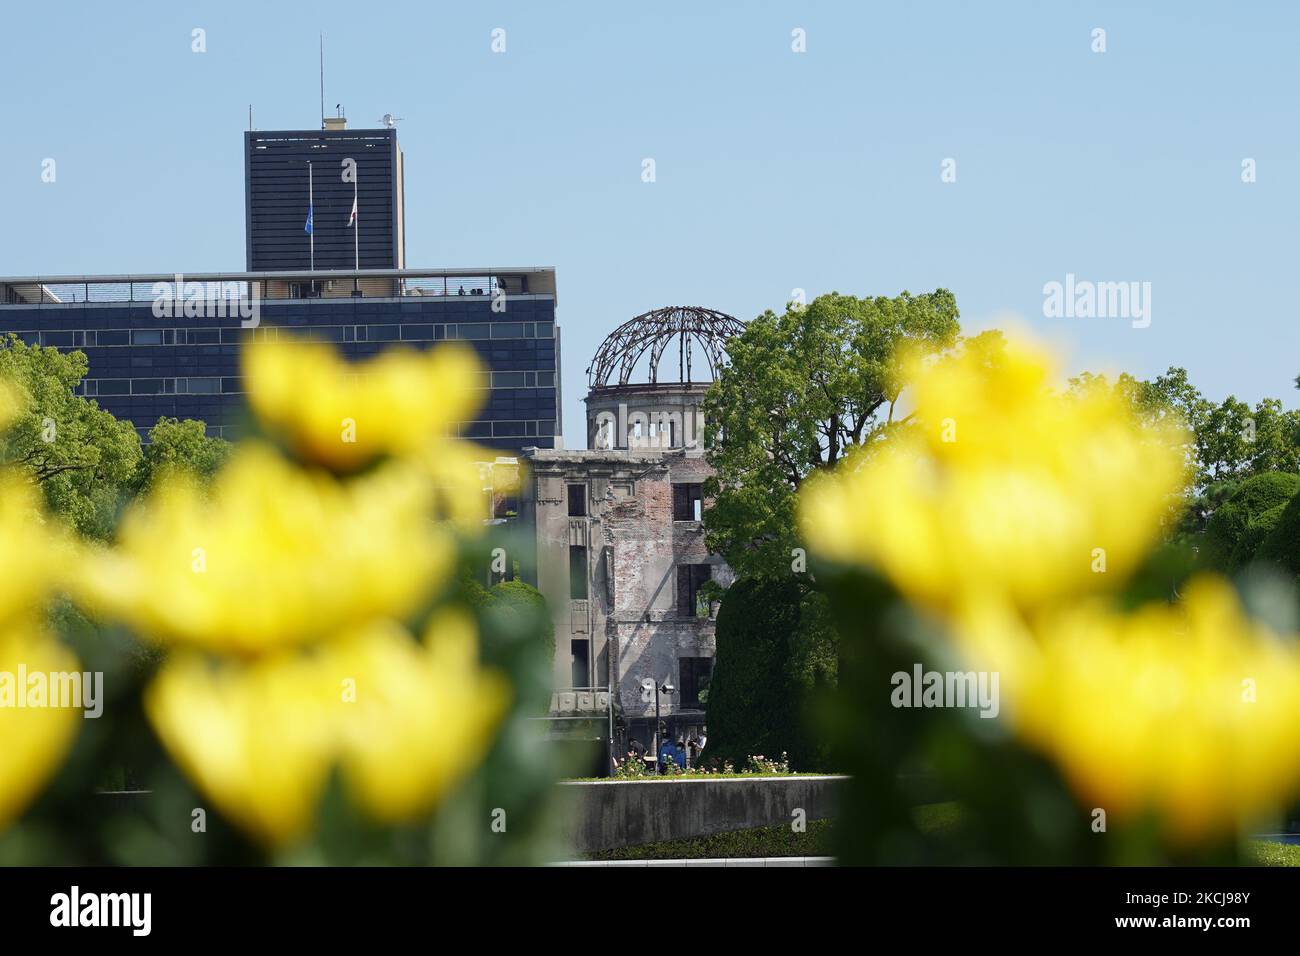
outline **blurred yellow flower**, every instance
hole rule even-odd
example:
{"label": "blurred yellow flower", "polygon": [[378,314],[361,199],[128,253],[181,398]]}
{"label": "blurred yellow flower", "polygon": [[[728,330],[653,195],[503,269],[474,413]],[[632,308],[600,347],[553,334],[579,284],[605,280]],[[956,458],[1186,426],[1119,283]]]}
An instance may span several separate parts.
{"label": "blurred yellow flower", "polygon": [[319,663],[313,657],[289,652],[244,663],[229,661],[215,662],[192,650],[174,652],[145,692],[144,704],[151,723],[177,764],[229,819],[264,843],[284,844],[304,834],[313,823],[316,805],[333,759],[333,738],[327,721],[329,688],[322,685]]}
{"label": "blurred yellow flower", "polygon": [[405,455],[451,434],[456,423],[470,419],[484,398],[481,364],[472,349],[449,343],[420,353],[403,347],[390,348],[364,363],[349,363],[324,343],[282,342],[253,345],[243,350],[244,371],[250,407],[269,432],[283,441],[299,458],[343,472],[355,470],[384,455]]}
{"label": "blurred yellow flower", "polygon": [[849,459],[838,471],[812,479],[801,496],[800,527],[811,548],[830,560],[877,567],[911,599],[936,610],[958,606],[974,595],[1004,595],[1021,608],[1106,588],[1137,566],[1160,534],[1159,523],[1183,481],[1182,433],[1167,427],[1141,424],[1118,396],[1098,389],[1076,397],[1049,390],[1056,367],[1046,352],[1033,344],[1012,340],[1002,361],[990,364],[984,354],[968,352],[935,363],[911,362],[909,379],[914,385],[915,426],[898,431],[871,454]]}
{"label": "blurred yellow flower", "polygon": [[480,668],[473,619],[444,614],[435,619],[423,646],[396,624],[381,621],[307,652],[290,651],[245,663],[208,661],[195,652],[179,652],[167,663],[145,696],[148,716],[171,755],[222,812],[256,838],[271,845],[284,846],[307,833],[331,768],[337,763],[358,803],[372,817],[387,822],[406,820],[432,808],[448,789],[481,761],[509,701],[508,683],[499,674]]}
{"label": "blurred yellow flower", "polygon": [[1098,598],[1043,614],[1028,631],[1018,628],[1013,615],[958,621],[979,666],[1000,671],[1003,707],[1012,725],[1028,743],[1052,757],[1086,805],[1104,808],[1113,819],[1130,818],[1150,808],[1158,811],[1174,837],[1187,840],[1233,831],[1282,806],[1300,783],[1300,648],[1245,615],[1231,587],[1220,578],[1207,576],[1190,581],[1179,605],[1150,604],[1123,615]]}
{"label": "blurred yellow flower", "polygon": [[28,688],[20,683],[23,675],[75,672],[79,669],[75,656],[40,627],[50,595],[61,587],[71,565],[77,560],[77,548],[59,525],[47,521],[36,484],[13,470],[0,470],[0,678],[9,685],[11,696],[0,692],[0,830],[4,829],[33,799],[63,759],[73,740],[82,712],[75,708],[45,706],[19,707],[19,695],[26,695]]}
{"label": "blurred yellow flower", "polygon": [[432,483],[416,469],[402,465],[381,467],[345,484],[322,472],[301,471],[266,446],[250,443],[239,447],[205,495],[187,475],[172,476],[126,516],[120,529],[118,547],[91,559],[82,581],[90,605],[131,624],[144,636],[238,654],[255,654],[322,638],[378,618],[406,616],[430,598],[452,570],[456,550],[449,530],[435,520]]}
{"label": "blurred yellow flower", "polygon": [[334,686],[354,689],[355,699],[348,700],[345,691],[338,709],[343,772],[359,802],[377,820],[396,822],[411,818],[429,809],[468,771],[481,761],[509,704],[510,688],[504,676],[479,666],[477,636],[473,619],[463,612],[444,611],[430,625],[423,646],[414,642],[400,628],[376,626],[357,640],[331,645],[327,658]]}
{"label": "blurred yellow flower", "polygon": [[448,519],[464,534],[481,534],[484,529],[484,520],[492,516],[492,502],[489,496],[492,492],[509,494],[518,492],[520,464],[509,468],[491,465],[495,453],[473,442],[460,440],[438,444],[425,448],[405,460],[409,466],[419,471],[425,480],[432,483],[438,513]]}
{"label": "blurred yellow flower", "polygon": [[[83,711],[75,707],[18,707],[16,698],[0,702],[0,832],[8,826],[39,792],[62,762],[74,738]],[[14,694],[26,693],[27,688],[16,684],[20,674],[70,673],[80,669],[75,656],[55,640],[41,633],[38,627],[28,622],[12,621],[0,630],[0,672],[13,682]]]}
{"label": "blurred yellow flower", "polygon": [[4,469],[0,471],[0,583],[0,625],[14,617],[40,613],[50,592],[61,587],[77,557],[75,545],[60,525],[49,522],[44,514],[38,488],[30,479],[12,470]]}

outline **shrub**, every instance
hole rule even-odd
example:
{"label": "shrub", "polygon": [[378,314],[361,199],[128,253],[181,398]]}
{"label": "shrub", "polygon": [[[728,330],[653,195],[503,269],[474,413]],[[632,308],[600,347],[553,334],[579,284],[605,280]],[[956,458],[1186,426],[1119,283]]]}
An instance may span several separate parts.
{"label": "shrub", "polygon": [[1221,507],[1210,517],[1204,538],[1205,558],[1210,565],[1221,570],[1231,570],[1248,561],[1254,555],[1237,550],[1247,532],[1251,521],[1286,503],[1300,491],[1300,475],[1283,472],[1268,472],[1250,478],[1242,482]]}
{"label": "shrub", "polygon": [[[522,615],[527,619],[534,619],[548,647],[550,656],[554,657],[555,647],[554,624],[544,597],[538,589],[520,580],[501,581],[487,591],[490,603],[508,609],[513,613]],[[534,620],[529,620],[530,627]]]}
{"label": "shrub", "polygon": [[554,658],[555,648],[554,624],[544,597],[539,590],[520,580],[503,581],[487,589],[468,570],[462,570],[459,580],[460,591],[467,604],[481,612],[495,615],[502,626],[511,631],[521,629],[530,630],[537,628],[547,648],[548,659]]}
{"label": "shrub", "polygon": [[1255,559],[1262,544],[1278,524],[1285,509],[1286,504],[1280,504],[1251,519],[1239,539],[1231,555],[1230,567],[1234,569],[1242,567]]}
{"label": "shrub", "polygon": [[1257,558],[1268,560],[1300,577],[1300,493],[1297,493],[1281,510],[1272,528],[1260,543],[1256,553]]}

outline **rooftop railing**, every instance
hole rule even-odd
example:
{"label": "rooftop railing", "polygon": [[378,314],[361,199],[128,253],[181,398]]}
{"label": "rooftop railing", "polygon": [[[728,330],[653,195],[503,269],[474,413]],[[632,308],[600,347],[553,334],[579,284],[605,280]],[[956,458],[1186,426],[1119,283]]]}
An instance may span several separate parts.
{"label": "rooftop railing", "polygon": [[237,300],[255,297],[267,301],[363,297],[368,298],[521,295],[531,294],[556,296],[555,269],[546,267],[511,268],[364,270],[144,274],[130,275],[0,277],[0,306],[64,306],[90,303],[151,304],[161,297],[177,299],[192,298]]}

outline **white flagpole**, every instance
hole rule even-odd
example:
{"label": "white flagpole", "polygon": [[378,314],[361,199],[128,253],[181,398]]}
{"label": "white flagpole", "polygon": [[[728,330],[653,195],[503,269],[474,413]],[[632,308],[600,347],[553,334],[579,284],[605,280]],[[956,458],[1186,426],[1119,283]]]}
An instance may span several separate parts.
{"label": "white flagpole", "polygon": [[358,188],[357,179],[354,173],[354,208],[357,212],[354,222],[354,268],[359,272],[359,217]]}

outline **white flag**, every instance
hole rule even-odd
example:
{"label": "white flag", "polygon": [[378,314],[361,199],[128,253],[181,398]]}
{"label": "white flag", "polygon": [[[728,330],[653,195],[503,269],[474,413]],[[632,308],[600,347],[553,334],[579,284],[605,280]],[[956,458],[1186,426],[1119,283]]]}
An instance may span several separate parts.
{"label": "white flag", "polygon": [[353,226],[357,220],[358,210],[356,197],[354,195],[354,201],[352,205],[350,216],[347,225],[349,227]]}

